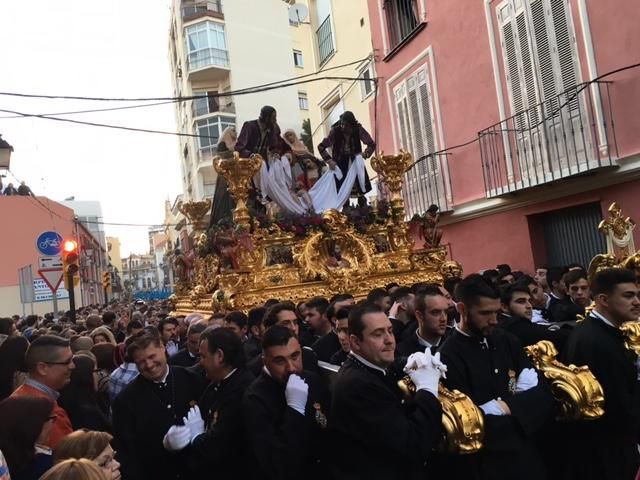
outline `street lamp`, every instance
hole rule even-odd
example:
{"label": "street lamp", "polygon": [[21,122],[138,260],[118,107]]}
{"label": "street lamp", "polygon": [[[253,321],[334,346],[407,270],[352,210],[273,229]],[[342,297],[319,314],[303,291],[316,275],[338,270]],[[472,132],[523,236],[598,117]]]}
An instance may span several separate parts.
{"label": "street lamp", "polygon": [[2,137],[0,134],[0,169],[10,169],[10,159],[11,155],[14,150],[12,146],[9,143],[2,139]]}

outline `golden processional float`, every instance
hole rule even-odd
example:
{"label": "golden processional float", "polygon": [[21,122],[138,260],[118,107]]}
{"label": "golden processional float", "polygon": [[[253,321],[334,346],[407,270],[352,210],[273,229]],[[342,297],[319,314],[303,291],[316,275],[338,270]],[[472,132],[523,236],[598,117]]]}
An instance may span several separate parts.
{"label": "golden processional float", "polygon": [[[175,316],[198,312],[205,314],[235,310],[247,310],[272,298],[297,302],[316,296],[328,297],[337,293],[348,292],[361,299],[372,289],[394,282],[401,284],[428,282],[441,284],[448,277],[462,277],[462,268],[457,262],[447,259],[446,249],[442,245],[413,251],[401,193],[404,174],[413,162],[410,154],[401,150],[397,155],[378,154],[371,159],[371,166],[385,182],[390,192],[390,201],[384,212],[374,204],[370,211],[371,221],[362,226],[338,210],[329,210],[313,223],[286,228],[275,222],[259,222],[251,217],[247,205],[252,177],[260,170],[263,159],[258,155],[241,159],[236,152],[232,158],[214,158],[215,169],[227,182],[229,191],[236,204],[233,214],[233,225],[225,230],[209,231],[203,219],[211,207],[210,201],[184,203],[180,209],[193,226],[197,256],[189,261],[181,254],[174,255],[173,262],[177,274],[176,293],[170,297]],[[541,342],[527,349],[534,364],[550,382],[558,406],[559,418],[570,421],[584,421],[602,417],[604,401],[601,386],[587,367],[566,366],[555,359],[557,352],[550,342]],[[440,384],[439,399],[443,407],[441,451],[457,454],[475,453],[482,448],[484,424],[482,411],[465,395],[457,390],[450,391]],[[607,256],[601,265],[639,269],[640,252],[623,259]],[[629,348],[640,351],[640,328],[628,327]],[[406,395],[411,396],[416,390],[406,376],[398,383]]]}

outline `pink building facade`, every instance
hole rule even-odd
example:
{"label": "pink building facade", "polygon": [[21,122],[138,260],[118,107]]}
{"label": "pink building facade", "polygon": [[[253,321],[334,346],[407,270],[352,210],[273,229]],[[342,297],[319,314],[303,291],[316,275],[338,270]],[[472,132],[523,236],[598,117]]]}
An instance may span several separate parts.
{"label": "pink building facade", "polygon": [[588,263],[591,257],[605,249],[604,239],[596,229],[612,201],[617,201],[627,215],[640,220],[640,154],[640,113],[640,68],[628,68],[594,81],[607,73],[636,64],[640,43],[637,7],[632,0],[601,2],[594,0],[482,0],[446,2],[423,0],[368,0],[378,80],[378,96],[369,113],[375,123],[379,150],[390,152],[403,148],[413,153],[416,162],[406,177],[404,196],[408,216],[425,211],[432,203],[440,206],[443,241],[468,272],[494,267],[499,263],[509,263],[513,268],[530,271],[538,264]]}
{"label": "pink building facade", "polygon": [[[52,300],[35,300],[33,304],[21,305],[18,270],[31,264],[34,281],[38,279],[39,260],[40,254],[36,247],[36,240],[41,233],[47,231],[55,231],[64,239],[74,239],[78,242],[80,254],[80,281],[75,290],[76,307],[104,303],[104,297],[101,282],[102,274],[106,269],[104,250],[89,230],[75,221],[74,210],[43,197],[13,196],[0,196],[0,220],[4,233],[0,238],[0,316],[27,313],[42,314],[53,311]],[[66,297],[58,301],[59,311],[69,310],[69,302]]]}

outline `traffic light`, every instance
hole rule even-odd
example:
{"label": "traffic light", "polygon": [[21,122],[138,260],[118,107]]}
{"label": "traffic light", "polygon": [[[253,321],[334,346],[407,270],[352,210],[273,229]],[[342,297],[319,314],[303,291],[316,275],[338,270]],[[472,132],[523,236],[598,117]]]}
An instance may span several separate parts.
{"label": "traffic light", "polygon": [[104,272],[103,273],[102,280],[102,284],[104,289],[107,290],[111,287],[111,276],[110,272],[106,271]]}
{"label": "traffic light", "polygon": [[73,279],[74,286],[79,282],[79,255],[77,242],[74,240],[68,239],[63,242],[62,255],[64,275],[65,285],[68,290],[70,287],[67,283],[70,275]]}

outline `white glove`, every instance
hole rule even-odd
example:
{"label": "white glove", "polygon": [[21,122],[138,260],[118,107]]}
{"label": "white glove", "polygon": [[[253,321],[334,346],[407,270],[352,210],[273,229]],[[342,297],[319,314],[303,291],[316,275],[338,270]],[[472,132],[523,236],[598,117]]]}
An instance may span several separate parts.
{"label": "white glove", "polygon": [[518,377],[516,384],[516,392],[523,392],[535,387],[538,385],[538,376],[536,371],[532,368],[524,368]]}
{"label": "white glove", "polygon": [[191,408],[188,413],[186,417],[183,418],[184,425],[189,429],[191,436],[189,441],[193,441],[199,435],[204,433],[205,428],[204,425],[204,421],[202,418],[199,407],[196,405]]}
{"label": "white glove", "polygon": [[417,390],[426,390],[438,397],[438,387],[440,378],[446,371],[446,366],[440,360],[439,352],[433,357],[429,348],[424,352],[417,352],[410,355],[404,368],[405,373],[409,375]]}
{"label": "white glove", "polygon": [[295,374],[291,374],[288,379],[285,391],[285,394],[287,405],[299,413],[305,416],[305,410],[308,394],[308,386],[302,378]]}
{"label": "white glove", "polygon": [[483,404],[478,407],[483,411],[485,415],[491,415],[502,416],[506,414],[502,409],[495,399]]}
{"label": "white glove", "polygon": [[163,445],[166,450],[173,451],[181,450],[186,447],[190,443],[191,439],[191,433],[189,428],[185,426],[172,425],[165,435],[163,439]]}

